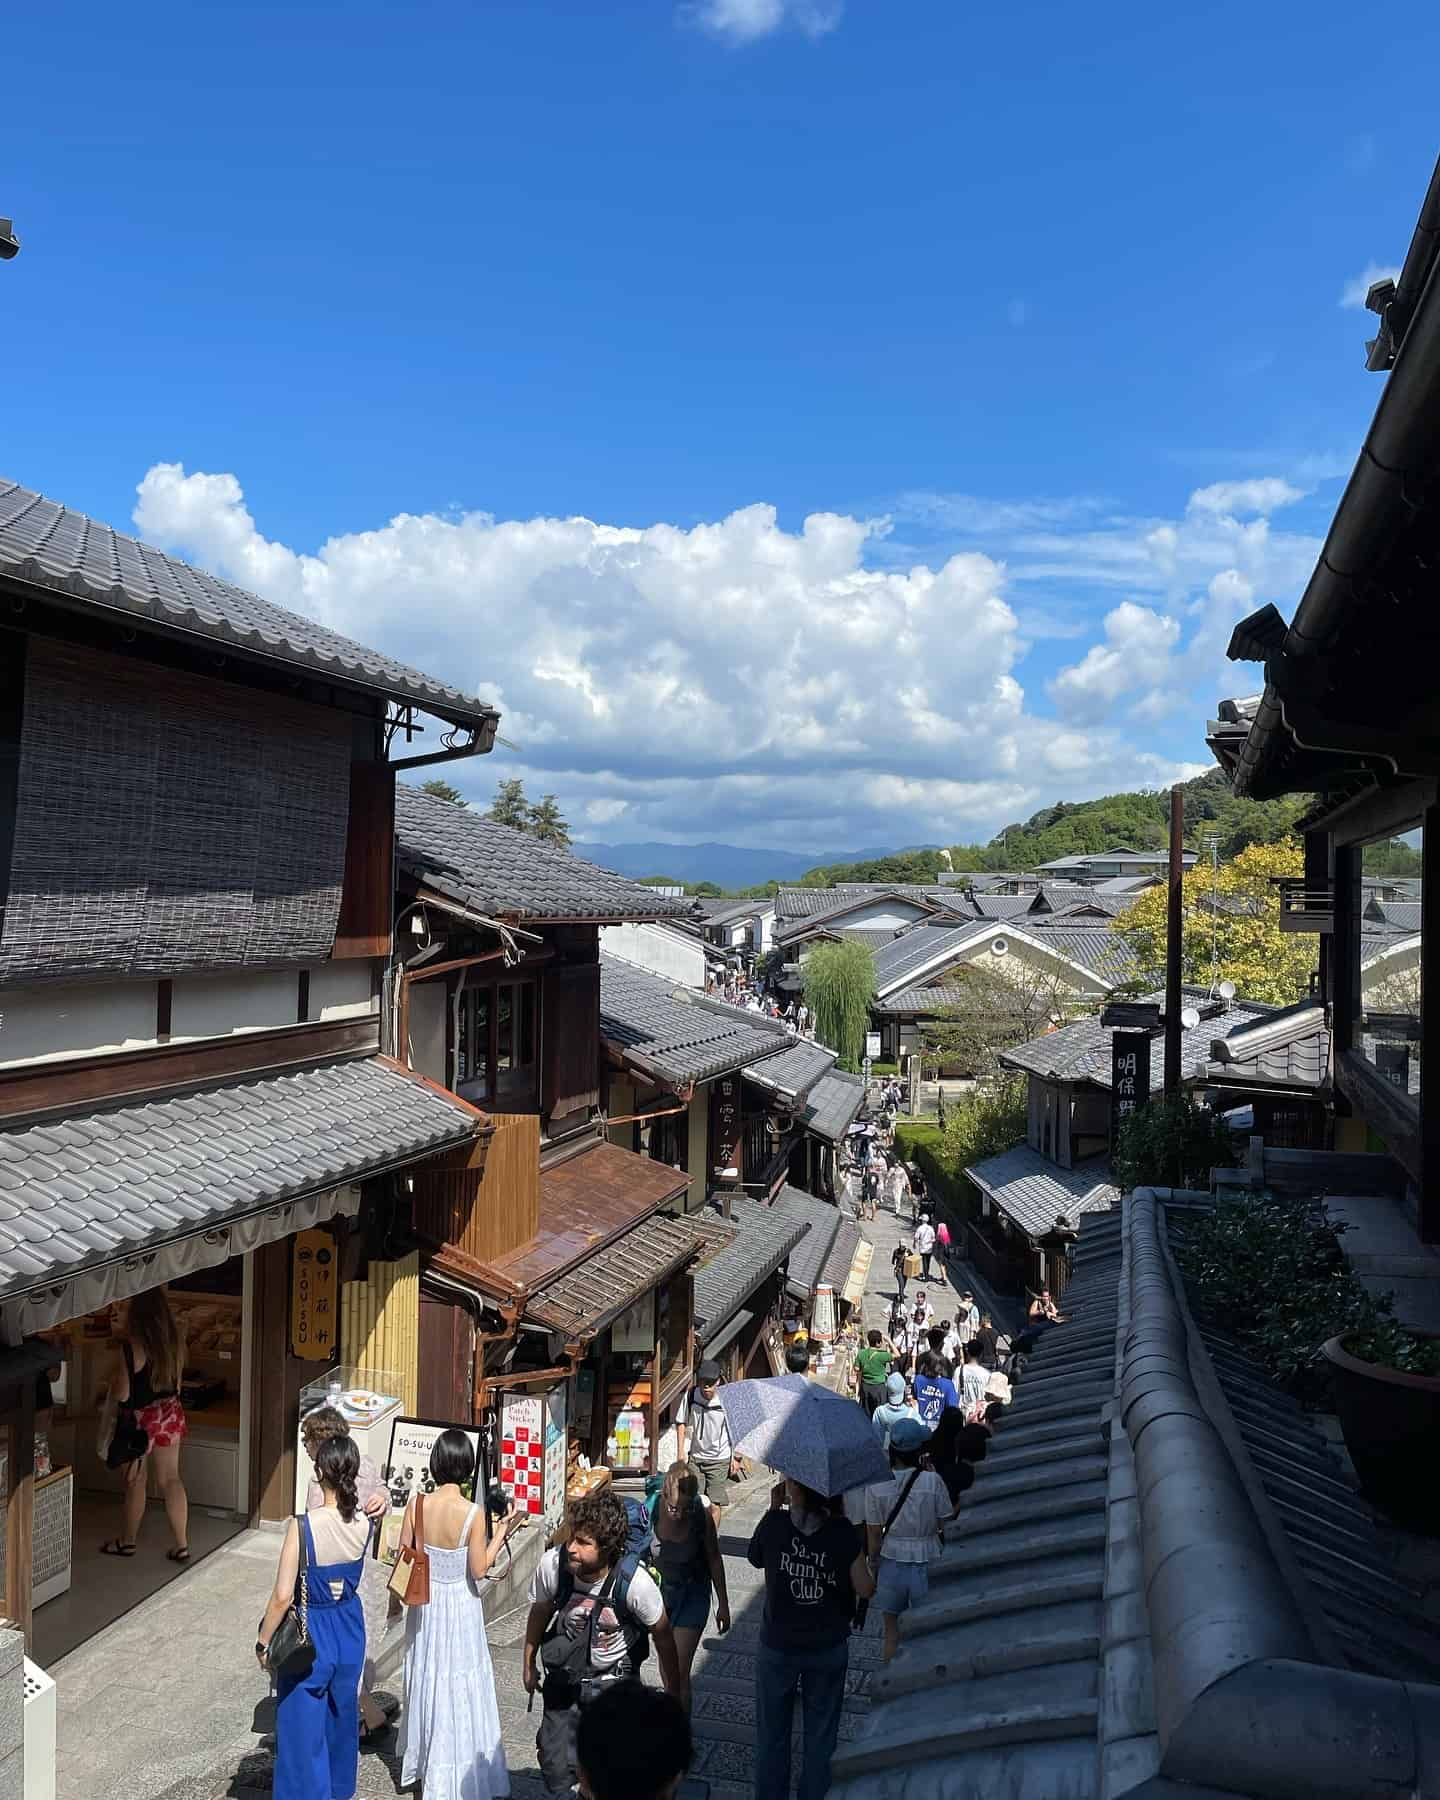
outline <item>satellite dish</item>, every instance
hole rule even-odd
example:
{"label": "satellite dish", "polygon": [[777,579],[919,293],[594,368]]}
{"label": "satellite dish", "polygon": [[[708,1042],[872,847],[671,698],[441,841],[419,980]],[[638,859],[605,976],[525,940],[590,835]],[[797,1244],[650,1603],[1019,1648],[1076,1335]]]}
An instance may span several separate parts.
{"label": "satellite dish", "polygon": [[1200,1014],[1197,1008],[1193,1006],[1186,1006],[1181,1013],[1181,1023],[1183,1028],[1188,1031],[1197,1027],[1200,1022]]}
{"label": "satellite dish", "polygon": [[1228,1002],[1234,998],[1236,993],[1235,984],[1227,979],[1218,984],[1216,991],[1217,995]]}

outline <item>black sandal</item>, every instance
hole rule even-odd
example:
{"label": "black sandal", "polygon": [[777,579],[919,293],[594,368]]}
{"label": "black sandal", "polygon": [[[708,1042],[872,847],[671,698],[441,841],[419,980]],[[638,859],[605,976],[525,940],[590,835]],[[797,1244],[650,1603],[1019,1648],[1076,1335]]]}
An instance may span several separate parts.
{"label": "black sandal", "polygon": [[100,1553],[110,1556],[130,1558],[136,1554],[137,1546],[134,1542],[127,1544],[121,1540],[117,1538],[105,1541],[100,1548]]}
{"label": "black sandal", "polygon": [[180,1547],[167,1552],[167,1559],[173,1563],[182,1564],[187,1563],[190,1559],[190,1552],[188,1547]]}

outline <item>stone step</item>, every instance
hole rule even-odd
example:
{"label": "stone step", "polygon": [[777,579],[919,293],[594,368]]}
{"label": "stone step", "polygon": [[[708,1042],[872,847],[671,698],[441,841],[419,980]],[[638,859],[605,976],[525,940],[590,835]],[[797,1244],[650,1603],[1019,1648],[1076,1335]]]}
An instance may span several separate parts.
{"label": "stone step", "polygon": [[1022,1642],[997,1636],[993,1620],[979,1618],[957,1627],[902,1639],[899,1655],[874,1676],[870,1690],[870,1706],[878,1711],[900,1694],[922,1691],[937,1692],[951,1686],[956,1705],[968,1707],[968,1689],[955,1689],[952,1685],[979,1677],[1089,1659],[1099,1661],[1102,1633],[1102,1602],[1095,1598],[1052,1605],[1042,1625],[1027,1626]]}
{"label": "stone step", "polygon": [[988,1619],[997,1627],[1003,1615],[1076,1601],[1099,1600],[1103,1592],[1103,1558],[1097,1556],[1059,1559],[1026,1575],[1015,1569],[1000,1571],[991,1578],[979,1575],[973,1580],[950,1582],[902,1615],[900,1625],[901,1640],[920,1637],[945,1628]]}
{"label": "stone step", "polygon": [[[753,1709],[755,1693],[755,1679],[752,1671],[751,1678],[698,1676],[692,1682],[693,1705],[692,1718],[697,1722],[708,1714],[701,1702],[711,1696],[727,1702],[743,1701]],[[869,1711],[871,1703],[868,1692],[863,1685],[853,1687],[847,1677],[847,1691],[841,1709],[856,1712]]]}
{"label": "stone step", "polygon": [[1078,1456],[1104,1455],[1105,1449],[1104,1427],[1096,1421],[1077,1427],[1076,1431],[1045,1442],[1017,1445],[1012,1448],[998,1439],[976,1466],[977,1476],[1047,1465]]}
{"label": "stone step", "polygon": [[1017,1563],[1038,1563],[1047,1558],[1103,1550],[1108,1536],[1104,1511],[1094,1510],[1080,1518],[1062,1517],[1053,1523],[1026,1523],[973,1535],[962,1532],[947,1542],[946,1547],[932,1566],[932,1581],[966,1570],[997,1569]]}

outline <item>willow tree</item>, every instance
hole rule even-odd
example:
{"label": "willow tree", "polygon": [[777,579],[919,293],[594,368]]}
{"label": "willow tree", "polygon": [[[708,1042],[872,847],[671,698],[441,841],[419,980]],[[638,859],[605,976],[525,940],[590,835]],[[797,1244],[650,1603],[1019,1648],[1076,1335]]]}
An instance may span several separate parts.
{"label": "willow tree", "polygon": [[810,1010],[818,1040],[838,1052],[838,1066],[852,1072],[859,1072],[876,986],[875,966],[872,952],[858,941],[816,945],[804,962],[804,1001]]}

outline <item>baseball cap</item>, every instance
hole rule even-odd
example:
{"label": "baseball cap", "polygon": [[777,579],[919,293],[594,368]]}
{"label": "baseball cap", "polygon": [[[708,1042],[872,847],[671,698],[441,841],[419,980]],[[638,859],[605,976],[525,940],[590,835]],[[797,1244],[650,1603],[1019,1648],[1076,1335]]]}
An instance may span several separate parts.
{"label": "baseball cap", "polygon": [[892,1448],[907,1452],[917,1449],[927,1441],[931,1435],[930,1430],[917,1418],[906,1417],[896,1421],[890,1431],[890,1443]]}
{"label": "baseball cap", "polygon": [[696,1373],[697,1382],[704,1383],[718,1382],[721,1378],[721,1369],[719,1364],[716,1360],[708,1358],[699,1363]]}
{"label": "baseball cap", "polygon": [[886,1395],[887,1403],[897,1405],[903,1403],[905,1391],[905,1381],[903,1376],[898,1373],[891,1373],[886,1380]]}

